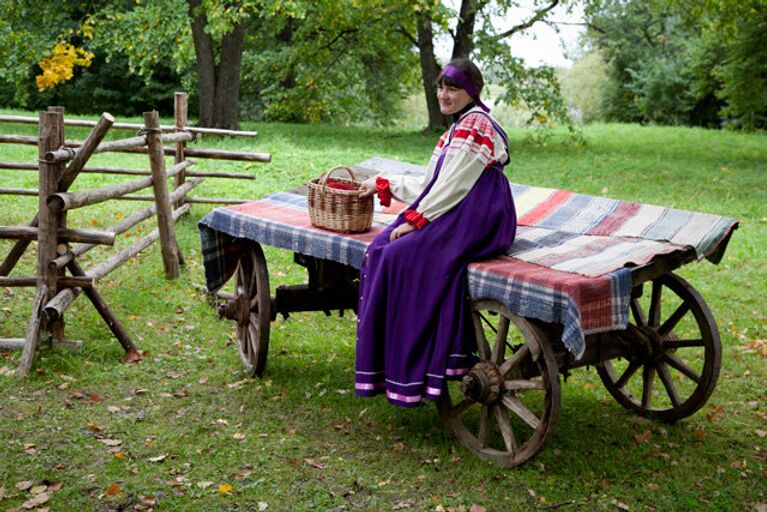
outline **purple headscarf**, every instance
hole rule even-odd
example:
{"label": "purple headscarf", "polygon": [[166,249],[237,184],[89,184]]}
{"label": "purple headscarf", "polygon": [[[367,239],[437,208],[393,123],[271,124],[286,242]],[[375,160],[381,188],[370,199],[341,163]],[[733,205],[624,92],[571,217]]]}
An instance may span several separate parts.
{"label": "purple headscarf", "polygon": [[479,97],[479,91],[476,86],[464,72],[456,67],[449,65],[444,68],[440,74],[441,77],[447,77],[453,80],[460,85],[481,109],[486,112],[490,112],[490,108],[483,103]]}

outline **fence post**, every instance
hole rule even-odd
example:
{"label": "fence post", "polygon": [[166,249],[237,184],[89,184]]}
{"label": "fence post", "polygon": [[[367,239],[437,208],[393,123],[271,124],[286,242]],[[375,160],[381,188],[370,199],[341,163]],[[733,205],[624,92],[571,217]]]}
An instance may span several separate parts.
{"label": "fence post", "polygon": [[[175,92],[174,112],[175,116],[175,129],[182,130],[186,127],[188,119],[188,94],[184,92]],[[186,143],[182,141],[176,143],[176,149],[174,163],[178,164],[185,159],[184,151]],[[179,188],[185,181],[185,171],[182,171],[174,177],[174,190]],[[180,199],[174,207],[179,208],[183,206],[184,200]]]}
{"label": "fence post", "polygon": [[63,143],[63,116],[61,112],[50,111],[39,113],[39,186],[38,233],[37,290],[18,370],[20,376],[27,376],[35,358],[43,328],[48,329],[42,317],[42,306],[57,293],[57,271],[48,270],[48,262],[57,256],[57,232],[59,221],[59,215],[48,208],[46,199],[49,195],[57,192],[59,175],[61,164],[45,161],[45,153],[59,149]]}
{"label": "fence post", "polygon": [[161,250],[166,278],[170,280],[180,276],[179,259],[179,251],[173,228],[173,222],[166,177],[163,147],[159,125],[159,116],[157,111],[143,113],[151,169],[159,232]]}

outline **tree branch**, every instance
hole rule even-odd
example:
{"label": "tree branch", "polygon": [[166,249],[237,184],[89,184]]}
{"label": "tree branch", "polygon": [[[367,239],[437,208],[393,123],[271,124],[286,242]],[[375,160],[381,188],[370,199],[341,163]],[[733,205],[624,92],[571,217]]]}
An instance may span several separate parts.
{"label": "tree branch", "polygon": [[535,15],[525,22],[495,36],[493,39],[498,40],[502,39],[529,28],[542,19],[555,7],[560,3],[560,0],[551,0],[548,6],[537,12]]}

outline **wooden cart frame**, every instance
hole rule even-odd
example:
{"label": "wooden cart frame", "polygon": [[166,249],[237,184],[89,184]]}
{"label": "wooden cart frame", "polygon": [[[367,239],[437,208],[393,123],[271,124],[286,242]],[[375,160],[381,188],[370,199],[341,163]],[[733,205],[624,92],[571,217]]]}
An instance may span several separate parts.
{"label": "wooden cart frame", "polygon": [[[673,271],[696,258],[694,248],[686,251],[673,253],[632,269],[631,318],[626,329],[587,335],[585,354],[576,361],[561,341],[562,326],[516,315],[495,300],[469,300],[477,337],[479,362],[458,382],[449,383],[436,405],[443,423],[461,444],[480,458],[505,467],[521,465],[541,450],[552,435],[560,415],[560,375],[580,366],[595,366],[605,387],[620,405],[643,416],[671,423],[693,414],[705,404],[715,388],[721,364],[721,342],[716,322],[701,295]],[[266,259],[259,243],[243,239],[244,246],[235,275],[233,292],[218,292],[223,302],[218,309],[221,316],[236,321],[239,353],[247,372],[260,377],[265,369],[271,323],[279,313],[286,317],[292,312],[357,309],[359,270],[347,265],[296,253],[293,260],[307,269],[308,281],[302,285],[278,286],[272,296]],[[730,235],[719,246],[715,261],[722,256]]]}

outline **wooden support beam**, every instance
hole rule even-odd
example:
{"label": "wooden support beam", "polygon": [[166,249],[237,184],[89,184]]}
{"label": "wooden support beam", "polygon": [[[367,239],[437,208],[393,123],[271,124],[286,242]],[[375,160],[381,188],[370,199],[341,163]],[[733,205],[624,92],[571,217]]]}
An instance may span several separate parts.
{"label": "wooden support beam", "polygon": [[[38,283],[38,277],[0,277],[0,286],[7,287],[35,287]],[[90,277],[61,277],[57,276],[56,282],[58,287],[88,287],[93,285],[94,278]]]}
{"label": "wooden support beam", "polygon": [[[147,145],[147,135],[142,134],[138,136],[102,143],[95,149],[94,153],[100,153],[110,151],[117,151],[143,147]],[[195,137],[192,133],[186,132],[176,132],[178,133],[164,134],[160,136],[162,143],[170,142],[191,141]]]}
{"label": "wooden support beam", "polygon": [[[94,231],[74,229],[59,229],[57,233],[59,241],[83,243],[89,243],[103,245],[114,245],[115,237],[114,233],[103,231]],[[15,227],[0,226],[0,239],[12,239],[37,240],[39,231],[38,228],[24,226],[26,227]]]}
{"label": "wooden support beam", "polygon": [[[5,350],[16,350],[23,349],[25,341],[23,338],[0,338],[0,349]],[[59,347],[78,350],[82,348],[83,342],[79,340],[61,340],[63,341],[53,342],[53,348],[59,348]]]}
{"label": "wooden support beam", "polygon": [[82,288],[76,287],[62,288],[62,290],[44,306],[43,313],[48,321],[53,321],[63,317],[64,312],[71,304],[82,292]]}
{"label": "wooden support beam", "polygon": [[[86,166],[79,172],[83,173],[148,176],[151,175],[151,170],[103,167]],[[255,180],[256,176],[253,174],[222,172],[223,171],[185,171],[185,176],[190,177],[208,177],[228,179],[234,179]],[[37,167],[35,164],[8,162],[0,162],[0,169],[27,171],[37,171]]]}
{"label": "wooden support beam", "polygon": [[[267,153],[241,152],[198,148],[186,148],[185,155],[188,156],[206,159],[217,159],[266,163],[271,161],[271,154]],[[37,145],[37,140],[33,137],[28,136],[6,135],[0,135],[0,143],[6,142],[31,145]],[[130,147],[121,149],[109,149],[112,151],[132,153],[148,154],[148,150],[144,147]],[[164,147],[163,151],[165,155],[170,156],[175,155],[175,147]],[[82,143],[78,141],[71,141],[66,143],[66,147],[79,147]]]}
{"label": "wooden support beam", "polygon": [[[79,191],[75,192],[63,192],[49,195],[47,199],[48,207],[55,211],[62,211],[74,209],[103,202],[111,199],[115,199],[128,193],[143,189],[153,185],[155,180],[154,176],[149,176],[119,184],[111,185],[99,188]],[[168,177],[173,176],[188,167],[194,165],[195,161],[187,160],[175,166],[165,175],[163,166],[163,175],[159,176],[159,181],[164,181]],[[167,183],[165,187],[167,191]]]}
{"label": "wooden support beam", "polygon": [[30,189],[8,188],[0,188],[0,195],[8,195],[31,196],[38,196],[39,192],[37,189]]}
{"label": "wooden support beam", "polygon": [[[254,131],[242,131],[213,128],[195,127],[187,127],[186,130],[195,133],[225,136],[257,137],[258,133]],[[0,115],[0,123],[38,124],[38,120],[33,117],[6,115]],[[69,119],[64,122],[65,126],[86,127],[93,127],[96,123],[86,120],[75,120]],[[139,130],[143,128],[143,125],[134,123],[115,123],[113,127],[116,129]],[[168,125],[160,125],[161,131],[175,131],[177,127]]]}
{"label": "wooden support beam", "polygon": [[175,237],[173,226],[172,211],[167,186],[164,159],[161,138],[159,130],[159,115],[156,111],[144,112],[144,122],[148,133],[146,135],[149,152],[150,165],[153,177],[152,182],[154,193],[160,239],[160,245],[166,279],[174,279],[180,277],[179,249]]}
{"label": "wooden support beam", "polygon": [[76,152],[73,148],[63,147],[56,150],[47,152],[44,156],[45,160],[51,163],[64,162],[74,159]]}

